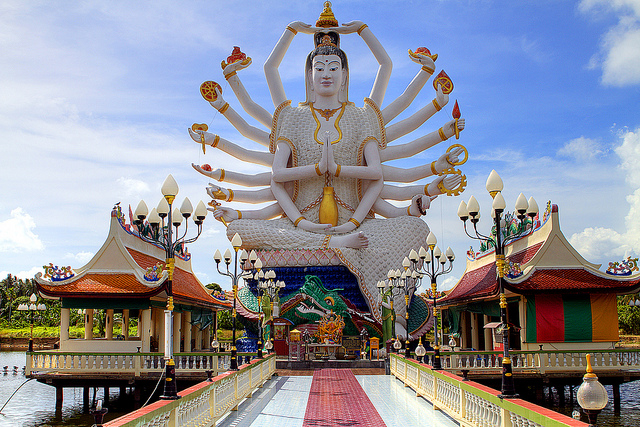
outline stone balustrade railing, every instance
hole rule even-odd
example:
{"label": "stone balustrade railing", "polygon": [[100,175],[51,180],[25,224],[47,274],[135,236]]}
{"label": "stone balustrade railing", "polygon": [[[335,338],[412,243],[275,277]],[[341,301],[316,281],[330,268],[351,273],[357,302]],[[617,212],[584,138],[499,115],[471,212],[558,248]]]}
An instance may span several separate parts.
{"label": "stone balustrade railing", "polygon": [[[587,366],[586,359],[587,352],[592,355],[591,363],[596,373],[600,370],[623,369],[640,369],[640,349],[624,349],[619,349],[578,351],[572,350],[510,351],[513,371],[535,371],[542,374],[553,371],[570,372],[585,372]],[[441,362],[444,369],[452,371],[469,370],[467,371],[494,369],[502,371],[502,352],[489,352],[471,351],[469,352],[441,352]]]}
{"label": "stone balustrade railing", "polygon": [[392,354],[390,358],[390,367],[392,375],[414,390],[420,396],[432,403],[435,409],[443,411],[462,426],[493,427],[532,427],[587,426],[587,424],[520,399],[499,399],[500,392],[472,381],[465,381],[460,377],[448,372],[432,370],[430,366]]}
{"label": "stone balustrade railing", "polygon": [[275,354],[262,359],[256,359],[247,364],[240,366],[239,371],[226,372],[217,376],[210,381],[204,381],[189,388],[179,392],[180,400],[159,400],[147,406],[104,424],[105,427],[159,427],[182,426],[199,427],[214,426],[216,422],[230,411],[236,408],[241,401],[252,394],[255,390],[263,385],[274,374],[276,363]]}
{"label": "stone balustrade railing", "polygon": [[[164,370],[165,362],[163,353],[91,353],[63,352],[54,350],[27,353],[25,373],[29,375],[33,372],[43,373],[52,372],[75,374],[90,372],[94,374],[102,372],[107,373],[132,373],[136,376],[147,373],[160,373]],[[216,352],[193,352],[189,353],[175,353],[174,358],[177,372],[189,372],[210,370],[214,371],[214,375],[227,369],[230,361],[230,353]],[[253,353],[239,353],[240,357],[255,357]]]}

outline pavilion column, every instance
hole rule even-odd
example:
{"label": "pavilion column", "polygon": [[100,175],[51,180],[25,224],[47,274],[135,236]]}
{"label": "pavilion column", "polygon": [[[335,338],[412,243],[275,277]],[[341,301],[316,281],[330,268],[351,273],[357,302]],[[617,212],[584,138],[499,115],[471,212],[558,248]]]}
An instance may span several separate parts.
{"label": "pavilion column", "polygon": [[164,322],[164,310],[156,310],[155,322],[158,340],[158,351],[164,354],[165,350],[165,335],[167,331],[165,331]]}
{"label": "pavilion column", "polygon": [[211,329],[211,325],[210,325],[204,330],[203,335],[204,335],[203,338],[204,342],[203,343],[203,349],[209,349],[211,344],[211,332],[210,334]]}
{"label": "pavilion column", "polygon": [[105,321],[105,338],[108,340],[113,340],[114,309],[108,309],[106,310]]}
{"label": "pavilion column", "polygon": [[[493,337],[492,330],[489,328],[485,328],[484,331],[485,351],[489,351],[493,350]],[[490,317],[486,315],[484,315],[484,324],[490,323]]]}
{"label": "pavilion column", "polygon": [[122,321],[122,335],[124,336],[124,340],[128,340],[129,338],[129,309],[125,309],[123,310]]}
{"label": "pavilion column", "polygon": [[462,348],[467,348],[471,345],[468,339],[468,326],[469,328],[468,321],[468,313],[466,312],[462,312],[460,318],[460,331],[461,329],[460,346]]}
{"label": "pavilion column", "polygon": [[182,313],[178,312],[173,312],[173,342],[174,354],[181,352],[180,349],[182,330],[181,326],[182,320]]}
{"label": "pavilion column", "polygon": [[60,315],[60,346],[62,350],[63,341],[69,341],[69,333],[70,313],[70,309],[66,308],[62,308]]}
{"label": "pavilion column", "polygon": [[476,313],[471,313],[471,347],[476,350],[479,350],[479,337],[480,331],[478,325],[480,316]]}
{"label": "pavilion column", "polygon": [[195,344],[195,348],[199,350],[202,350],[203,348],[202,343],[203,337],[203,333],[202,331],[198,326],[196,332],[195,337],[196,335]]}
{"label": "pavilion column", "polygon": [[84,339],[87,340],[92,340],[93,338],[93,309],[86,309],[85,312],[85,330]]}
{"label": "pavilion column", "polygon": [[199,347],[197,337],[198,327],[195,325],[190,325],[189,327],[191,331],[191,335],[193,343],[192,347],[191,345],[192,351],[195,351],[199,349]]}
{"label": "pavilion column", "polygon": [[187,311],[183,313],[183,320],[184,342],[184,352],[192,352],[191,341],[191,311]]}
{"label": "pavilion column", "polygon": [[151,323],[151,309],[146,309],[141,311],[141,313],[139,317],[138,332],[141,339],[142,347],[142,352],[150,352]]}

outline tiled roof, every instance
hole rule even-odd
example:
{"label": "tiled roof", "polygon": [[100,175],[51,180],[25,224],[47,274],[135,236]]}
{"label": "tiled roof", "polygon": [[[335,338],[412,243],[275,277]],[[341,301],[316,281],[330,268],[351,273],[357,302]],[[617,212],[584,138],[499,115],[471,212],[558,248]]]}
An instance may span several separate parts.
{"label": "tiled roof", "polygon": [[[219,307],[220,305],[231,306],[231,302],[223,303],[214,299],[199,282],[193,273],[188,272],[177,267],[175,267],[172,287],[172,291],[174,298],[189,301],[194,301],[208,305]],[[155,265],[159,262],[165,263],[164,261],[132,249],[126,248],[136,262],[141,268],[146,269]]]}
{"label": "tiled roof", "polygon": [[614,278],[601,277],[583,269],[541,269],[535,271],[529,278],[521,283],[509,284],[508,288],[515,290],[522,293],[531,292],[543,292],[547,293],[555,291],[562,291],[566,290],[595,292],[602,291],[612,292],[623,291],[628,291],[633,288],[637,288],[640,284],[640,279],[628,281],[624,281]]}
{"label": "tiled roof", "polygon": [[[506,288],[517,293],[553,292],[580,291],[597,292],[601,291],[614,292],[631,292],[640,287],[640,280],[621,280],[613,276],[609,278],[596,275],[583,268],[538,268],[525,280],[519,283],[513,283],[507,278]],[[453,304],[470,301],[485,297],[495,296],[499,292],[497,281],[495,262],[492,262],[476,269],[466,272],[457,284],[446,297],[439,300],[439,304]],[[530,261],[544,243],[539,243],[508,257],[510,261],[524,264]]]}
{"label": "tiled roof", "polygon": [[[495,261],[465,273],[458,283],[447,296],[439,300],[439,303],[450,303],[459,302],[459,300],[469,300],[498,294],[498,288]],[[543,244],[542,242],[509,256],[507,260],[518,263],[524,264],[531,260]],[[485,255],[489,257],[494,255]]]}
{"label": "tiled roof", "polygon": [[101,294],[104,296],[116,295],[120,297],[134,297],[151,296],[159,292],[164,287],[149,287],[139,282],[136,277],[132,274],[119,273],[115,274],[99,273],[89,273],[71,282],[59,285],[51,285],[39,283],[39,287],[42,292],[49,295],[62,296],[87,296],[87,294]]}

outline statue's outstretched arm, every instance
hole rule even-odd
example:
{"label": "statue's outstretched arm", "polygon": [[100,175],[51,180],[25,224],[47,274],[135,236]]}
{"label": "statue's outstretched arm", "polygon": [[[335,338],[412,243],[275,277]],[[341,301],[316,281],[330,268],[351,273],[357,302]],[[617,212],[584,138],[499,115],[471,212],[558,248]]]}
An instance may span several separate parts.
{"label": "statue's outstretched arm", "polygon": [[209,183],[209,185],[206,189],[208,195],[213,199],[222,200],[228,202],[232,202],[232,201],[244,203],[262,203],[272,201],[276,200],[275,199],[269,187],[258,190],[235,190],[221,187],[215,184]]}
{"label": "statue's outstretched arm", "polygon": [[242,61],[237,61],[228,65],[223,69],[223,73],[233,91],[244,110],[246,112],[267,128],[270,129],[272,125],[272,116],[266,109],[254,102],[246,90],[236,72],[247,67],[251,64],[251,60],[249,57],[246,62]]}
{"label": "statue's outstretched arm", "polygon": [[465,152],[461,147],[456,147],[449,152],[441,155],[438,160],[434,161],[430,164],[419,166],[413,168],[405,169],[382,164],[382,170],[385,181],[410,183],[433,175],[438,175],[444,170],[449,168],[459,161],[459,156]]}
{"label": "statue's outstretched arm", "polygon": [[414,216],[418,217],[426,214],[426,210],[430,207],[431,200],[435,197],[430,197],[418,194],[413,196],[411,200],[411,204],[407,206],[399,207],[393,205],[381,197],[377,199],[373,206],[373,210],[378,214],[387,218],[394,218],[402,216]]}
{"label": "statue's outstretched arm", "polygon": [[[332,226],[329,224],[316,224],[304,218],[301,214],[299,210],[295,205],[285,187],[284,182],[279,182],[273,179],[271,180],[271,190],[273,195],[284,212],[294,225],[307,231],[314,232],[322,232],[327,230]],[[272,168],[273,176],[282,175],[286,175],[285,169],[288,169],[287,166],[291,152],[290,147],[285,143],[278,143]],[[309,166],[313,169],[313,173],[316,174],[314,166]],[[304,169],[304,167],[295,169]]]}
{"label": "statue's outstretched arm", "polygon": [[271,177],[271,172],[265,172],[253,175],[245,174],[222,169],[205,170],[201,166],[192,163],[192,167],[197,171],[202,174],[217,181],[240,185],[248,187],[261,186],[266,186],[270,185]]}
{"label": "statue's outstretched arm", "polygon": [[218,136],[210,133],[201,131],[195,132],[189,129],[189,133],[192,139],[197,143],[201,143],[201,136],[204,136],[205,144],[209,145],[222,151],[240,160],[269,167],[270,167],[273,161],[273,154],[261,151],[249,150]]}
{"label": "statue's outstretched arm", "polygon": [[345,24],[341,27],[335,29],[337,32],[345,34],[356,32],[360,35],[367,45],[379,64],[377,75],[371,92],[369,98],[373,100],[377,106],[382,105],[392,70],[392,60],[386,52],[382,45],[374,35],[368,26],[361,21],[353,21]]}
{"label": "statue's outstretched arm", "polygon": [[443,176],[438,177],[426,185],[422,185],[404,186],[402,187],[385,184],[380,194],[381,198],[389,200],[407,200],[411,199],[416,195],[425,195],[430,197],[439,195],[443,193],[437,185],[442,181],[445,188],[451,190],[459,186],[462,180],[461,175],[455,174],[448,174]]}
{"label": "statue's outstretched arm", "polygon": [[434,60],[430,56],[423,55],[409,54],[411,60],[423,66],[418,72],[414,78],[409,84],[403,93],[395,100],[381,111],[382,116],[385,124],[392,120],[409,106],[414,100],[417,95],[434,72],[435,68]]}
{"label": "statue's outstretched arm", "polygon": [[299,32],[313,34],[313,27],[298,21],[291,23],[287,26],[279,40],[264,64],[265,75],[274,106],[278,106],[287,100],[278,69],[295,35]]}
{"label": "statue's outstretched arm", "polygon": [[269,133],[248,124],[224,99],[218,87],[216,87],[215,90],[217,96],[215,100],[209,103],[217,110],[245,137],[267,147],[269,146]]}
{"label": "statue's outstretched arm", "polygon": [[449,95],[443,93],[440,84],[437,89],[436,96],[431,102],[409,117],[386,128],[387,141],[390,142],[415,130],[447,104],[449,100]]}
{"label": "statue's outstretched arm", "polygon": [[222,217],[227,223],[237,219],[251,219],[268,220],[282,214],[282,210],[278,204],[274,203],[261,209],[251,210],[237,210],[227,207],[208,208],[208,210],[212,211],[216,219],[221,220]]}
{"label": "statue's outstretched arm", "polygon": [[[430,133],[409,143],[397,145],[388,146],[380,152],[380,158],[382,162],[384,162],[397,159],[410,157],[423,151],[453,136],[455,132],[454,127],[456,122],[455,120],[451,120],[438,130]],[[458,121],[458,130],[460,131],[464,129],[465,125],[465,120],[461,117]]]}

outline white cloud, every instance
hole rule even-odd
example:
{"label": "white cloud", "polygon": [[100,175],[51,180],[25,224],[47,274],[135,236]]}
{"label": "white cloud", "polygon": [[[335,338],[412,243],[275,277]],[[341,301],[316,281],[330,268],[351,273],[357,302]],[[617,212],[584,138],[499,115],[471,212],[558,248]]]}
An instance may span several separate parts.
{"label": "white cloud", "polygon": [[597,146],[599,145],[597,141],[581,136],[570,141],[558,150],[558,155],[573,158],[577,160],[584,161],[592,160],[597,156],[604,152]]}
{"label": "white cloud", "polygon": [[148,184],[143,181],[135,179],[129,178],[121,177],[117,179],[118,186],[119,184],[122,189],[122,194],[129,199],[141,198],[142,196],[150,191]]}
{"label": "white cloud", "polygon": [[91,252],[87,252],[83,251],[75,254],[71,253],[67,253],[64,257],[66,259],[70,259],[74,261],[74,265],[71,266],[73,267],[77,267],[82,266],[89,262],[95,254]]}
{"label": "white cloud", "polygon": [[612,12],[618,16],[618,23],[602,37],[600,54],[593,57],[589,64],[589,68],[602,67],[602,84],[621,87],[631,85],[640,84],[640,0],[584,0],[579,4],[579,9],[584,12],[592,12],[598,16],[603,12]]}
{"label": "white cloud", "polygon": [[40,251],[44,249],[44,245],[37,235],[32,231],[36,226],[35,222],[31,216],[18,207],[10,212],[11,218],[0,222],[0,252]]}
{"label": "white cloud", "polygon": [[582,232],[573,234],[570,239],[570,243],[587,259],[608,259],[619,260],[632,255],[640,255],[640,224],[638,220],[640,213],[640,187],[640,165],[640,127],[634,131],[623,131],[619,135],[623,143],[614,150],[621,159],[620,168],[625,172],[627,182],[636,188],[633,193],[627,196],[626,200],[629,205],[629,210],[625,218],[625,230],[619,231],[610,228],[594,227],[585,228]]}

